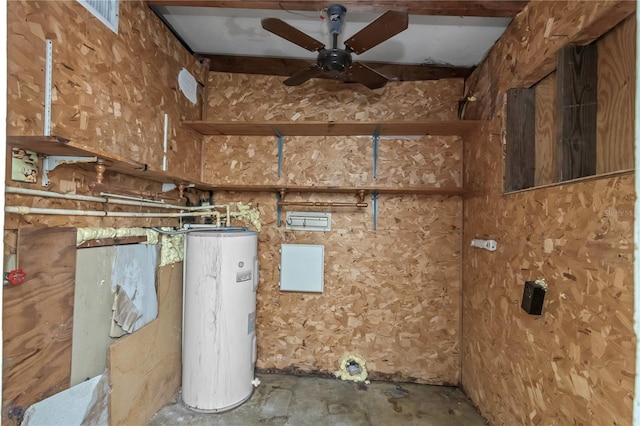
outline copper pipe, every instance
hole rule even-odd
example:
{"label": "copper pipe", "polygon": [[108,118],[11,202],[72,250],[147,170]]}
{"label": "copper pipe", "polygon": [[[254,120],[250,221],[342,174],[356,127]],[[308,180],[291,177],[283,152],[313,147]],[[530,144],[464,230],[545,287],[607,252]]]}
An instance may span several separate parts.
{"label": "copper pipe", "polygon": [[276,203],[279,206],[313,206],[336,207],[356,207],[363,208],[368,206],[368,204],[360,202],[355,203],[339,202],[315,202],[307,201],[309,202],[299,201],[281,201]]}

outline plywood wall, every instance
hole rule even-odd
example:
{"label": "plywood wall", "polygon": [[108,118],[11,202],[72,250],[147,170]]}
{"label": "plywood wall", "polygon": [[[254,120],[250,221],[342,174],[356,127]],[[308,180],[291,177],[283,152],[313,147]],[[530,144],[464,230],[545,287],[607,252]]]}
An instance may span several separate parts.
{"label": "plywood wall", "polygon": [[25,280],[20,286],[3,288],[3,365],[2,422],[6,424],[18,424],[16,413],[43,399],[68,388],[70,383],[73,321],[74,280],[76,262],[75,253],[76,230],[72,228],[51,228],[34,230],[21,230],[17,245],[18,266],[27,274]]}
{"label": "plywood wall", "polygon": [[596,167],[597,173],[605,173],[634,168],[634,157],[635,83],[636,75],[635,71],[636,57],[635,41],[636,37],[636,18],[631,16],[598,41],[598,108],[596,158],[597,162]]}
{"label": "plywood wall", "polygon": [[[295,232],[276,227],[276,194],[215,193],[215,203],[240,200],[259,206],[263,228],[259,235],[260,281],[257,316],[258,352],[257,367],[261,369],[313,373],[331,373],[338,369],[340,357],[346,352],[356,352],[365,358],[372,377],[435,383],[459,383],[459,289],[461,201],[458,197],[397,196],[381,195],[379,199],[378,224],[374,232],[370,197],[367,209],[345,208],[332,210],[332,231],[327,233]],[[285,183],[299,185],[379,185],[384,187],[439,186],[460,186],[462,142],[458,137],[408,137],[380,140],[378,178],[373,180],[373,153],[371,137],[358,137],[285,137],[281,178],[277,177],[277,139],[273,137],[209,137],[204,147],[204,180],[238,184]],[[292,88],[284,86],[280,77],[249,76],[212,73],[209,82],[209,119],[339,120],[414,119],[454,119],[462,86],[461,80],[391,84],[377,92],[354,85],[341,85],[328,81],[313,81],[302,87]],[[321,244],[325,246],[325,290],[323,294],[288,293],[279,291],[279,246],[285,244]],[[287,201],[356,201],[355,194],[288,194]],[[287,207],[294,211],[306,208]]]}
{"label": "plywood wall", "polygon": [[[633,242],[634,174],[630,173],[502,195],[504,166],[503,161],[504,109],[502,93],[493,100],[498,106],[495,118],[477,134],[466,141],[464,182],[470,194],[465,198],[463,246],[462,384],[465,390],[491,424],[631,424],[634,392],[636,338],[633,329]],[[529,316],[520,308],[525,280],[545,279],[549,287],[541,316]],[[493,253],[468,246],[472,238],[490,238],[498,241],[498,250]],[[622,104],[610,107],[621,111],[620,117],[634,116],[624,107],[626,96],[607,100]],[[558,15],[550,18],[561,26],[569,16]],[[600,132],[616,134],[620,128],[610,121],[612,127]],[[534,52],[540,46],[529,46]]]}
{"label": "plywood wall", "polygon": [[[164,115],[169,114],[168,159],[168,173],[188,179],[200,179],[200,139],[179,125],[180,120],[201,119],[202,104],[192,105],[178,89],[177,76],[183,66],[202,82],[206,77],[206,69],[186,51],[143,1],[128,1],[120,3],[118,35],[104,26],[76,1],[37,1],[25,0],[8,2],[8,103],[7,134],[19,136],[43,134],[45,47],[45,39],[51,39],[53,44],[52,97],[52,133],[82,144],[159,168],[162,164]],[[95,177],[65,165],[52,179],[51,189],[89,193],[88,184],[95,181]],[[107,171],[108,180],[130,188],[160,190],[159,185],[112,175]],[[59,219],[37,217],[25,222],[59,225]],[[36,200],[40,208],[55,204],[47,200]],[[96,220],[86,220],[82,225],[97,226]],[[114,222],[102,220],[98,224],[114,226]],[[9,226],[19,218],[8,217]],[[10,196],[7,203],[13,204],[15,198]],[[15,202],[31,203],[22,199]]]}

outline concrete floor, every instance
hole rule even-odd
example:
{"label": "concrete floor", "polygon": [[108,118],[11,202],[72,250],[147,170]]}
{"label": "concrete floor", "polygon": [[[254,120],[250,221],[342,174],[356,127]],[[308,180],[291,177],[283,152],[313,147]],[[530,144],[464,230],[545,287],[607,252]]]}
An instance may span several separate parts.
{"label": "concrete floor", "polygon": [[373,382],[369,385],[359,384],[334,379],[273,374],[258,375],[262,383],[254,392],[251,398],[238,408],[219,414],[204,414],[193,412],[186,408],[177,394],[172,402],[161,409],[150,421],[150,425],[220,425],[231,426],[266,425],[316,426],[325,425],[365,425],[369,426],[406,425],[461,426],[486,426],[484,421],[466,397],[458,388],[450,387],[384,382]]}

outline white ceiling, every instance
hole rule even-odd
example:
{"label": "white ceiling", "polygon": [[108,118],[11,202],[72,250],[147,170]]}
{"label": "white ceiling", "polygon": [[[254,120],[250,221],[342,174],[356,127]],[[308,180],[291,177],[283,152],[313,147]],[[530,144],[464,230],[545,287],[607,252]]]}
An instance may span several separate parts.
{"label": "white ceiling", "polygon": [[[203,54],[297,58],[302,59],[315,59],[315,54],[268,32],[261,27],[261,19],[267,17],[279,18],[330,47],[330,38],[326,21],[320,18],[320,13],[270,10],[231,9],[199,7],[180,7],[170,6],[155,8],[194,52]],[[459,17],[410,15],[408,29],[361,55],[355,56],[358,60],[402,64],[437,64],[461,66],[476,66],[510,23],[510,18]],[[346,39],[377,18],[380,14],[347,13],[342,36]]]}

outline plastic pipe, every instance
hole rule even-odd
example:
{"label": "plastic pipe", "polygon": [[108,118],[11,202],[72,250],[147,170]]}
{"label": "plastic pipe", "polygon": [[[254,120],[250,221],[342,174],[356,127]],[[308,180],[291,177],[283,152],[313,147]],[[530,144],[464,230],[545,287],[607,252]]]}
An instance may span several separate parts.
{"label": "plastic pipe", "polygon": [[216,209],[217,208],[226,208],[227,221],[230,221],[230,205],[191,206],[189,207],[149,201],[142,199],[137,200],[132,197],[124,197],[116,195],[112,197],[102,197],[72,194],[64,194],[50,191],[38,190],[27,188],[14,187],[8,186],[6,192],[15,194],[28,195],[71,200],[93,202],[136,206],[169,209],[186,210],[191,212],[195,211]]}
{"label": "plastic pipe", "polygon": [[63,209],[41,208],[35,208],[23,206],[5,206],[5,212],[23,215],[30,214],[53,215],[85,216],[108,217],[121,217],[172,218],[200,216],[216,216],[217,226],[220,226],[220,212],[215,211],[205,212],[156,213],[140,212],[119,212],[103,211],[81,210]]}

